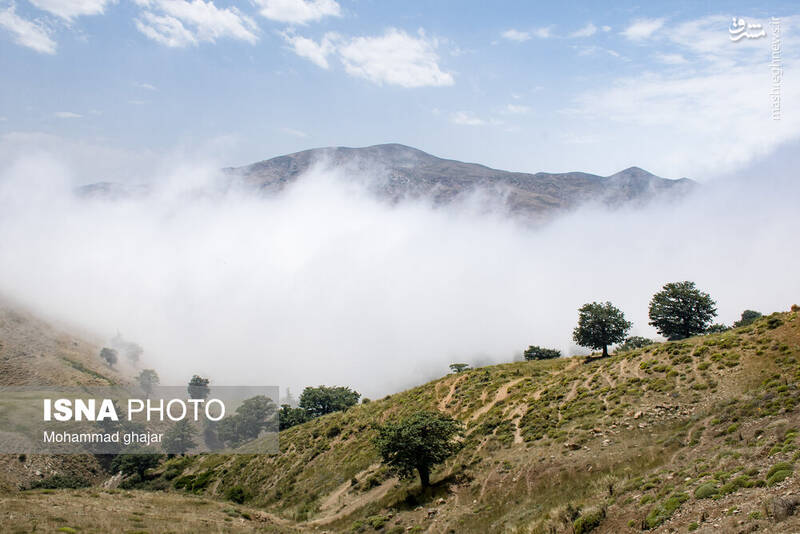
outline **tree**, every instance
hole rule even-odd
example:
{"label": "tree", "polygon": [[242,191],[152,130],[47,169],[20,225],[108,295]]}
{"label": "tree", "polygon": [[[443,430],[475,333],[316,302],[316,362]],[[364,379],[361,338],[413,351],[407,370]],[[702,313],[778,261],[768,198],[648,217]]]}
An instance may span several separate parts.
{"label": "tree", "polygon": [[193,448],[197,445],[193,438],[196,434],[196,430],[187,419],[182,419],[169,428],[164,434],[162,446],[165,452],[172,454],[184,454],[189,450]]}
{"label": "tree", "polygon": [[602,356],[607,358],[609,345],[623,341],[632,324],[624,318],[624,314],[609,302],[603,303],[592,302],[586,304],[579,309],[578,326],[574,329],[573,336],[574,341],[580,345],[594,349],[602,349]]}
{"label": "tree", "polygon": [[300,397],[299,405],[306,413],[309,418],[313,418],[337,411],[342,411],[358,403],[361,394],[344,386],[327,387],[329,386],[320,386],[318,387],[306,387]]}
{"label": "tree", "polygon": [[672,282],[663,286],[662,290],[653,296],[649,305],[649,311],[650,325],[655,326],[659,333],[670,340],[679,340],[703,333],[711,323],[717,312],[715,305],[709,294],[698,290],[693,281]]}
{"label": "tree", "polygon": [[157,467],[163,455],[150,453],[125,453],[116,456],[112,462],[112,470],[121,472],[125,475],[130,475],[134,474],[138,475],[139,480],[144,480],[145,473],[148,469]]}
{"label": "tree", "polygon": [[106,362],[111,368],[117,363],[118,359],[118,354],[116,350],[107,347],[103,347],[100,352],[100,358],[106,361]]}
{"label": "tree", "polygon": [[631,336],[626,338],[622,344],[617,348],[615,352],[624,352],[644,347],[655,343],[655,341],[651,339],[639,336]]}
{"label": "tree", "polygon": [[151,369],[143,369],[139,374],[137,378],[139,384],[142,389],[148,396],[152,393],[153,387],[157,386],[160,382],[159,377],[155,370]]}
{"label": "tree", "polygon": [[526,361],[537,360],[541,360],[559,358],[561,355],[561,351],[554,349],[550,349],[537,346],[529,346],[524,352],[524,357]]}
{"label": "tree", "polygon": [[462,445],[454,439],[463,435],[463,425],[450,417],[437,412],[418,412],[396,423],[387,423],[378,427],[378,434],[373,441],[384,462],[402,477],[413,476],[414,469],[419,473],[421,484],[424,489],[430,485],[430,472],[432,467],[442,462],[460,449]]}
{"label": "tree", "polygon": [[235,414],[227,417],[218,423],[217,432],[219,439],[231,446],[235,446],[258,437],[262,430],[267,429],[272,425],[273,431],[277,411],[276,407],[270,398],[260,395],[246,400],[237,408]]}
{"label": "tree", "polygon": [[449,367],[453,373],[459,373],[469,369],[470,368],[469,364],[463,363],[454,363],[449,365]]}
{"label": "tree", "polygon": [[762,316],[760,312],[752,310],[744,310],[741,315],[741,319],[733,323],[733,327],[735,328],[749,325]]}
{"label": "tree", "polygon": [[188,384],[188,394],[191,399],[206,399],[210,393],[209,382],[211,381],[198,375],[193,375]]}
{"label": "tree", "polygon": [[704,333],[708,334],[721,333],[730,330],[729,326],[719,323],[714,323],[707,327]]}
{"label": "tree", "polygon": [[284,430],[296,425],[301,424],[307,420],[306,412],[301,408],[294,408],[289,404],[282,404],[279,413],[279,430]]}

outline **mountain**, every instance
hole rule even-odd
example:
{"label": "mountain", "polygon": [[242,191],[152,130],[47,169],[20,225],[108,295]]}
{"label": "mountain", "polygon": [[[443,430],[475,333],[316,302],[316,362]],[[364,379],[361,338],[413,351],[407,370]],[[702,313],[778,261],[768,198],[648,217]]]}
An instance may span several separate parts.
{"label": "mountain", "polygon": [[607,177],[581,172],[531,174],[493,169],[483,165],[440,158],[411,147],[398,144],[383,144],[362,148],[334,147],[313,149],[277,157],[242,167],[224,169],[231,178],[263,192],[279,192],[317,165],[340,169],[357,180],[366,181],[367,188],[380,197],[396,203],[404,199],[428,198],[437,204],[448,204],[471,193],[482,192],[490,199],[502,203],[513,213],[536,217],[544,216],[558,210],[569,209],[590,201],[612,206],[634,203],[641,204],[663,194],[679,196],[692,190],[697,184],[686,178],[675,180],[661,178],[635,166]]}

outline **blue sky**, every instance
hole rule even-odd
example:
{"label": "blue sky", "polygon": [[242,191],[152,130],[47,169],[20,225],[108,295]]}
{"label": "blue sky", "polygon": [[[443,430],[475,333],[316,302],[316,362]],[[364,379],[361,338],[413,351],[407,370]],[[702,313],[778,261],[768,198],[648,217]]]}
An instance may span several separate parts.
{"label": "blue sky", "polygon": [[[523,171],[584,171],[607,174],[635,164],[667,177],[713,178],[768,158],[775,151],[798,142],[800,81],[793,70],[798,56],[800,11],[792,2],[545,3],[521,2],[394,2],[331,0],[256,0],[245,2],[191,0],[0,0],[0,156],[9,157],[23,149],[45,150],[76,164],[78,181],[128,178],[169,154],[204,155],[224,165],[238,165],[310,147],[401,142],[441,156]],[[780,121],[771,116],[771,45],[780,42]],[[731,41],[732,16],[763,27],[767,36]],[[769,17],[780,17],[779,35],[773,34]]]}

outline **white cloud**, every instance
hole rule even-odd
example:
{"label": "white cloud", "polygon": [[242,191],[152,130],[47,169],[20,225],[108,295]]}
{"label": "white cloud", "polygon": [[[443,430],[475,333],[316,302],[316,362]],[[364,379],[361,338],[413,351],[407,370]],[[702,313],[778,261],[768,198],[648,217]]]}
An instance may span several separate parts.
{"label": "white cloud", "polygon": [[219,9],[212,1],[196,0],[134,0],[138,4],[146,9],[136,21],[136,26],[144,35],[153,40],[169,47],[184,47],[204,42],[214,42],[220,38],[230,38],[254,44],[258,39],[257,33],[258,29],[254,21],[234,7]]}
{"label": "white cloud", "polygon": [[153,85],[148,83],[140,82],[135,84],[135,86],[141,89],[143,89],[151,91],[157,91],[157,88]]}
{"label": "white cloud", "polygon": [[335,51],[334,40],[338,37],[334,34],[327,34],[323,38],[320,43],[308,38],[296,35],[291,32],[283,32],[281,35],[291,47],[294,53],[311,61],[323,69],[329,69],[329,63],[327,57]]}
{"label": "white cloud", "polygon": [[428,39],[421,30],[418,37],[412,36],[401,30],[390,28],[382,36],[370,37],[357,37],[337,47],[338,54],[348,73],[354,76],[363,78],[379,85],[385,83],[409,88],[428,86],[446,86],[453,85],[454,81],[452,74],[441,70],[436,49],[439,43],[434,39]]}
{"label": "white cloud", "polygon": [[518,115],[527,114],[531,111],[531,107],[524,105],[512,104],[508,104],[505,109],[505,113],[510,114],[514,114]]}
{"label": "white cloud", "polygon": [[486,121],[476,116],[470,111],[459,111],[451,114],[450,119],[453,124],[469,126],[476,126],[488,124]]}
{"label": "white cloud", "polygon": [[676,53],[660,53],[655,56],[658,61],[665,64],[672,65],[679,65],[687,63],[686,59],[683,55]]}
{"label": "white cloud", "polygon": [[41,23],[24,19],[18,16],[15,12],[15,7],[13,4],[4,10],[0,11],[0,27],[10,33],[17,44],[30,48],[40,53],[53,54],[56,52],[57,46],[56,42],[50,37],[50,31]]}
{"label": "white cloud", "polygon": [[335,54],[344,66],[347,73],[353,76],[363,78],[379,85],[388,84],[411,88],[427,86],[448,86],[454,83],[452,74],[441,69],[437,52],[438,39],[428,39],[420,29],[417,38],[401,30],[389,27],[383,35],[371,37],[344,37],[332,32],[325,34],[320,42],[304,37],[295,35],[293,31],[286,31],[281,34],[296,54],[307,59],[325,69],[330,67],[328,57]]}
{"label": "white cloud", "polygon": [[337,17],[341,15],[340,5],[334,0],[256,0],[256,3],[261,7],[260,14],[269,19],[282,22],[297,24],[305,24],[313,21],[317,21],[327,16],[333,16]]}
{"label": "white cloud", "polygon": [[589,22],[586,26],[570,34],[569,37],[576,38],[582,38],[589,37],[593,35],[597,32],[597,27],[593,23]]}
{"label": "white cloud", "polygon": [[611,26],[605,25],[601,27],[601,28],[603,32],[608,32],[613,28],[609,27]]}
{"label": "white cloud", "polygon": [[70,21],[78,16],[95,15],[103,14],[106,6],[112,2],[112,0],[28,0],[37,8],[51,13],[62,18]]}
{"label": "white cloud", "polygon": [[501,34],[502,37],[508,40],[519,42],[523,42],[531,39],[531,36],[529,32],[521,31],[514,29],[509,29]]}
{"label": "white cloud", "polygon": [[73,112],[67,111],[59,111],[53,113],[53,116],[60,119],[82,118],[82,115]]}
{"label": "white cloud", "polygon": [[631,40],[636,41],[646,39],[650,37],[663,26],[665,19],[662,18],[654,19],[641,18],[636,20],[623,31],[622,35]]}

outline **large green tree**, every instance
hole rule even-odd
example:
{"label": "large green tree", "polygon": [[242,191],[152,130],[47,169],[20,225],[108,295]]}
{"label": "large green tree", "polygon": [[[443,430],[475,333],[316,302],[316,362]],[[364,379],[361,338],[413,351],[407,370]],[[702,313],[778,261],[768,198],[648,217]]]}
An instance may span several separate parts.
{"label": "large green tree", "polygon": [[307,419],[306,411],[301,408],[294,408],[288,404],[282,404],[279,413],[279,429],[284,430],[296,425],[304,423]]}
{"label": "large green tree", "polygon": [[259,395],[246,400],[236,409],[235,414],[226,417],[217,424],[217,432],[219,439],[231,446],[235,446],[258,437],[263,429],[278,431],[277,407],[271,399],[263,395]]}
{"label": "large green tree", "polygon": [[374,443],[385,463],[402,477],[412,476],[415,469],[419,474],[422,488],[429,487],[431,468],[440,463],[459,450],[462,445],[455,439],[463,434],[463,425],[449,416],[436,412],[418,412],[396,423],[390,422],[378,427],[378,435],[374,439]]}
{"label": "large green tree", "polygon": [[654,326],[660,334],[670,340],[684,339],[705,332],[712,322],[717,313],[716,304],[708,294],[697,289],[694,282],[687,281],[669,283],[663,286],[662,290],[655,294],[650,301],[649,310],[650,325]]}
{"label": "large green tree", "polygon": [[607,358],[609,345],[623,341],[632,324],[626,320],[623,313],[609,302],[603,303],[594,302],[583,305],[579,310],[578,324],[573,333],[573,340],[580,345],[594,349],[602,349],[602,356]]}
{"label": "large green tree", "polygon": [[358,403],[361,394],[347,387],[341,386],[330,387],[328,386],[320,386],[318,387],[306,387],[300,396],[299,407],[304,410],[309,418],[313,418],[337,411],[342,411]]}

